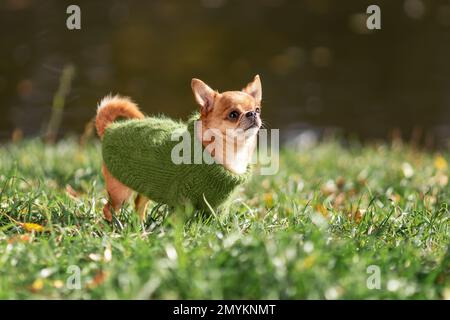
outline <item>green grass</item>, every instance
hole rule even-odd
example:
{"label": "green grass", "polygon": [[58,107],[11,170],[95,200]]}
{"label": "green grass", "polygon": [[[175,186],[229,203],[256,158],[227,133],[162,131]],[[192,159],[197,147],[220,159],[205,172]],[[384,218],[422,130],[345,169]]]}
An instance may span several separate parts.
{"label": "green grass", "polygon": [[[82,147],[73,139],[66,139],[53,146],[44,145],[39,140],[30,140],[0,147],[0,298],[127,299],[143,298],[158,299],[174,298],[201,299],[244,298],[295,299],[353,299],[441,299],[450,297],[449,209],[448,154],[419,152],[408,147],[354,146],[346,149],[333,142],[325,142],[307,151],[282,150],[279,173],[274,176],[255,176],[249,184],[238,191],[231,208],[203,218],[188,208],[173,213],[165,207],[151,206],[147,221],[141,225],[131,205],[126,206],[111,226],[102,219],[102,208],[105,197],[104,186],[100,172],[101,160],[99,143],[91,142]],[[371,264],[380,267],[380,289],[369,289],[365,283],[372,274],[366,271]],[[66,284],[73,264],[81,271],[81,289],[71,289]],[[45,232],[27,232],[20,223],[37,223],[46,227]],[[78,193],[71,197],[66,190],[68,184]]]}

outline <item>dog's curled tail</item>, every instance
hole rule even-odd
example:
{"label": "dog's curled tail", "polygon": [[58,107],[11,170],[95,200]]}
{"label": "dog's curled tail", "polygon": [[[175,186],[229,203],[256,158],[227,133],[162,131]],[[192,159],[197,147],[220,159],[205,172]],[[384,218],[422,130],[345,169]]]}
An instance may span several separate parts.
{"label": "dog's curled tail", "polygon": [[95,121],[96,128],[99,136],[102,138],[105,130],[116,118],[121,117],[129,119],[134,119],[132,118],[140,119],[144,118],[144,114],[139,110],[138,106],[127,97],[123,97],[118,95],[114,96],[109,95],[102,99],[98,106],[97,113]]}

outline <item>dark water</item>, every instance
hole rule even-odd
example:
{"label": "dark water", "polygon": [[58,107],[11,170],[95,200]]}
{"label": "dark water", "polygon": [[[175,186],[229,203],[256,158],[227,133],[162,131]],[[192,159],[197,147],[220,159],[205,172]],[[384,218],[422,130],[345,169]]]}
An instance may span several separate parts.
{"label": "dark water", "polygon": [[[190,79],[197,76],[218,90],[240,89],[258,73],[263,81],[263,115],[271,128],[281,128],[281,135],[286,137],[306,128],[339,129],[342,133],[363,138],[389,138],[395,128],[406,140],[414,136],[422,142],[443,147],[450,136],[450,2],[413,0],[401,1],[375,1],[381,8],[382,29],[369,32],[365,26],[366,9],[373,1],[342,1],[320,0],[299,1],[275,0],[252,1],[210,0],[185,1],[62,1],[0,0],[0,138],[9,138],[14,129],[19,128],[27,135],[41,135],[50,115],[51,106],[64,66],[74,64],[76,72],[65,105],[60,133],[82,132],[86,123],[94,116],[97,101],[109,92],[132,96],[146,113],[164,113],[176,117],[185,117],[196,107],[190,89]],[[66,6],[77,3],[81,8],[82,30],[70,31],[66,29]]]}

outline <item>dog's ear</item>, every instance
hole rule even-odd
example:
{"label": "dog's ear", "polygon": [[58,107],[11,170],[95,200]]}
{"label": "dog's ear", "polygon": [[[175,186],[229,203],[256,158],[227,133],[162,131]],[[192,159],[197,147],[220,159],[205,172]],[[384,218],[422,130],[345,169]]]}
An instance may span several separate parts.
{"label": "dog's ear", "polygon": [[217,92],[210,88],[209,86],[199,79],[193,78],[191,82],[192,91],[193,91],[196,101],[200,106],[201,108],[201,112],[209,112],[212,108],[214,104],[214,100],[216,96]]}
{"label": "dog's ear", "polygon": [[258,105],[261,101],[262,97],[262,88],[260,79],[259,75],[257,75],[253,78],[255,79],[247,85],[242,91],[254,97],[254,98],[258,103]]}

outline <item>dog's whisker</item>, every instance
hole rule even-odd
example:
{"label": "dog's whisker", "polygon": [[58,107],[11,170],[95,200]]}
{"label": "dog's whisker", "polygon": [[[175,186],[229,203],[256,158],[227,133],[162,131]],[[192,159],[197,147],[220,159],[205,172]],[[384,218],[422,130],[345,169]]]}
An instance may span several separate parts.
{"label": "dog's whisker", "polygon": [[270,129],[270,126],[267,121],[263,120],[262,121],[261,127],[265,129]]}

